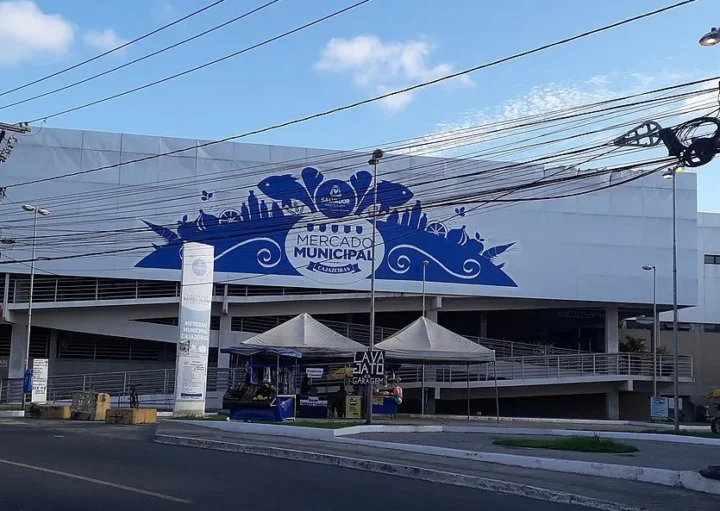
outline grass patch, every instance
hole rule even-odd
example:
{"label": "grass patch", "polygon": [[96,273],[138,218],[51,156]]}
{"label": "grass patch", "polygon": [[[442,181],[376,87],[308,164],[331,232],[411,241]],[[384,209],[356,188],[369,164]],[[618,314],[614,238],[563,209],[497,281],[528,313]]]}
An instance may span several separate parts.
{"label": "grass patch", "polygon": [[568,437],[553,439],[502,439],[493,441],[493,445],[508,447],[515,447],[545,449],[569,451],[595,453],[631,453],[639,451],[636,447],[611,440],[606,438],[577,436],[579,437]]}

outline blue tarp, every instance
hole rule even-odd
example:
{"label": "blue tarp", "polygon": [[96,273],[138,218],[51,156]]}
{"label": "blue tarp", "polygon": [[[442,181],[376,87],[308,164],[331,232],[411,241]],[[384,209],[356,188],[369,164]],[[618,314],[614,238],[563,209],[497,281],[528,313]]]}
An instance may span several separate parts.
{"label": "blue tarp", "polygon": [[229,411],[229,420],[250,421],[280,422],[294,417],[295,405],[295,397],[291,396],[280,396],[276,398],[275,406],[264,407],[244,406],[241,404],[234,404]]}

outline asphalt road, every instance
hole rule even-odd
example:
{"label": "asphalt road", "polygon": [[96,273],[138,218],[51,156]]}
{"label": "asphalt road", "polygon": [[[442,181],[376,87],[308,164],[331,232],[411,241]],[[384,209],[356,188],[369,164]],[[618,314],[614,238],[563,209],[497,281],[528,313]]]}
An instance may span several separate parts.
{"label": "asphalt road", "polygon": [[43,423],[23,424],[0,422],[0,508],[4,511],[56,511],[177,510],[210,509],[324,511],[364,511],[380,509],[424,509],[466,510],[470,507],[490,511],[578,511],[586,508],[564,505],[334,467],[253,456],[152,444],[153,428],[94,425],[52,426]]}

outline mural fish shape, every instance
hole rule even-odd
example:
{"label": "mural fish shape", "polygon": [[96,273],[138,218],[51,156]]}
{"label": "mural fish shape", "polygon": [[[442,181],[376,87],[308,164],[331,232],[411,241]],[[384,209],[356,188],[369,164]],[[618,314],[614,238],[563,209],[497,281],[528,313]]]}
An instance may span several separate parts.
{"label": "mural fish shape", "polygon": [[[377,194],[380,213],[388,213],[391,208],[397,208],[403,206],[412,199],[414,195],[408,188],[401,184],[383,180],[378,185]],[[360,203],[355,214],[360,214],[374,204],[374,190],[371,188]]]}
{"label": "mural fish shape", "polygon": [[283,207],[291,207],[294,200],[298,201],[307,207],[313,213],[317,212],[316,206],[305,187],[298,181],[298,179],[290,174],[276,176],[271,176],[264,179],[259,183],[258,188],[269,198],[280,201]]}

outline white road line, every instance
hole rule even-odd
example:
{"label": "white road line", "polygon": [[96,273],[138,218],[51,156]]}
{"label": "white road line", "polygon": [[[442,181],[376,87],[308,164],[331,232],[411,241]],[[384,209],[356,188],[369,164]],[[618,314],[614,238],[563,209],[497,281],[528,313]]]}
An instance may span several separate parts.
{"label": "white road line", "polygon": [[0,464],[3,464],[56,475],[78,480],[114,488],[149,496],[184,504],[192,504],[192,501],[159,493],[101,480],[70,473],[22,463],[12,461],[8,460],[0,459]]}

